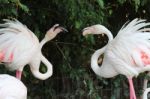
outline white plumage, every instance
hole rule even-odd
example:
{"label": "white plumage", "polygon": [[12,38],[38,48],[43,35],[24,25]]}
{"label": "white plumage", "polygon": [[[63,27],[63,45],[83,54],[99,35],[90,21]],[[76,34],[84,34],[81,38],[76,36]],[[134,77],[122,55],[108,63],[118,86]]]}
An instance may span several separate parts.
{"label": "white plumage", "polygon": [[146,88],[143,94],[143,99],[148,99],[148,93],[150,92],[150,88]]}
{"label": "white plumage", "polygon": [[[45,38],[40,42],[33,32],[32,32],[24,25],[18,21],[17,20],[11,21],[13,20],[4,20],[5,22],[4,24],[0,24],[0,33],[0,55],[1,53],[0,61],[4,63],[7,68],[11,70],[17,70],[16,74],[17,78],[21,79],[21,73],[25,65],[29,64],[32,72],[35,77],[40,79],[43,80],[47,79],[48,78],[52,75],[53,70],[52,69],[52,64],[42,55],[41,50],[42,46],[47,42],[52,39],[59,33],[65,29],[59,26],[59,24],[54,25],[51,29],[49,29],[45,36]],[[47,67],[47,72],[45,73],[40,73],[39,70],[41,60]]]}
{"label": "white plumage", "polygon": [[[28,29],[22,24],[19,21],[15,20],[16,21],[4,20],[7,22],[4,24],[0,24],[1,27],[5,27],[1,29],[0,30],[0,50],[4,52],[5,54],[5,56],[3,60],[1,61],[8,63],[6,66],[7,67],[11,70],[15,70],[19,68],[21,68],[20,66],[24,67],[33,57],[36,54],[40,52],[39,46],[39,42],[37,37]],[[9,62],[10,60],[11,52],[13,55],[13,61]]]}
{"label": "white plumage", "polygon": [[[130,90],[131,94],[130,99],[136,99],[132,81],[132,77],[137,76],[138,76],[139,73],[146,71],[150,71],[150,67],[148,62],[150,59],[150,50],[149,52],[150,46],[150,32],[145,32],[148,30],[150,30],[149,28],[146,28],[146,26],[150,25],[150,23],[145,23],[145,20],[141,20],[135,19],[128,24],[126,23],[120,30],[115,38],[113,40],[113,37],[111,33],[108,29],[101,25],[96,25],[89,27],[85,28],[83,32],[83,35],[86,35],[91,33],[96,34],[101,34],[103,33],[107,35],[109,39],[108,44],[102,48],[96,51],[95,52],[92,56],[91,61],[91,66],[93,70],[97,75],[107,78],[113,77],[119,74],[123,74],[124,75],[128,78],[130,86]],[[101,67],[98,66],[97,61],[99,56],[104,53],[104,58]],[[145,57],[147,57],[147,59],[143,59],[143,55]]]}
{"label": "white plumage", "polygon": [[[150,33],[148,32],[143,32],[145,27],[148,25],[150,25],[150,23],[145,23],[145,20],[141,20],[135,19],[133,21],[119,31],[118,35],[109,43],[106,49],[106,53],[104,57],[104,61],[105,61],[105,57],[110,60],[116,70],[119,74],[123,74],[129,77],[137,76],[140,72],[144,72],[146,70],[150,70],[150,66],[148,66],[142,61],[141,52],[143,52],[147,55],[150,56],[150,50],[149,52],[150,46],[150,40],[149,42],[150,37]],[[130,68],[127,68],[128,67]]]}
{"label": "white plumage", "polygon": [[27,99],[27,89],[25,85],[19,80],[12,76],[5,74],[1,74],[0,77],[0,99]]}

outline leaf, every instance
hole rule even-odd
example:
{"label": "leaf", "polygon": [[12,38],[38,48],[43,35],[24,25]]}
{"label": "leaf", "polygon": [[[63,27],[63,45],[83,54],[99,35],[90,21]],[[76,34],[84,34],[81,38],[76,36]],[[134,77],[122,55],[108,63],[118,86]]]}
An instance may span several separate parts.
{"label": "leaf", "polygon": [[111,8],[109,11],[109,15],[112,15],[113,10]]}
{"label": "leaf", "polygon": [[9,1],[7,0],[0,0],[0,3],[9,3]]}
{"label": "leaf", "polygon": [[80,21],[76,21],[75,24],[76,29],[79,29],[81,26],[81,22]]}
{"label": "leaf", "polygon": [[29,12],[29,8],[25,5],[21,3],[19,3],[19,6],[23,11],[28,12]]}
{"label": "leaf", "polygon": [[16,9],[14,9],[9,10],[13,13],[11,14],[14,14],[16,17],[18,14]]}
{"label": "leaf", "polygon": [[141,3],[142,6],[147,5],[145,4],[150,3],[148,1],[150,0],[142,0]]}
{"label": "leaf", "polygon": [[127,0],[117,0],[120,4],[124,4],[126,1]]}
{"label": "leaf", "polygon": [[18,0],[8,0],[13,3],[18,3]]}
{"label": "leaf", "polygon": [[97,1],[99,5],[103,10],[104,7],[104,1],[102,0],[97,0]]}
{"label": "leaf", "polygon": [[140,0],[133,0],[133,1],[135,4],[135,11],[137,12],[140,5]]}
{"label": "leaf", "polygon": [[92,44],[95,44],[95,40],[93,35],[87,35],[86,38],[87,41]]}

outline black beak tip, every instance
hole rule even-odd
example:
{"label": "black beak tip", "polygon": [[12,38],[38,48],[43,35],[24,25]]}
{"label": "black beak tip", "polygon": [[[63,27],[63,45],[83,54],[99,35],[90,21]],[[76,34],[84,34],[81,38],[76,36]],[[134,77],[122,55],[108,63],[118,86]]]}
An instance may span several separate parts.
{"label": "black beak tip", "polygon": [[69,31],[63,27],[64,26],[58,25],[54,27],[54,31],[58,28],[60,28],[62,31],[63,32],[65,33]]}
{"label": "black beak tip", "polygon": [[61,32],[67,33],[69,31],[67,29],[61,26],[58,27],[63,31]]}
{"label": "black beak tip", "polygon": [[82,34],[85,30],[86,29],[82,29],[81,33],[82,31]]}
{"label": "black beak tip", "polygon": [[68,31],[68,30],[64,28],[63,29],[63,30],[66,34]]}

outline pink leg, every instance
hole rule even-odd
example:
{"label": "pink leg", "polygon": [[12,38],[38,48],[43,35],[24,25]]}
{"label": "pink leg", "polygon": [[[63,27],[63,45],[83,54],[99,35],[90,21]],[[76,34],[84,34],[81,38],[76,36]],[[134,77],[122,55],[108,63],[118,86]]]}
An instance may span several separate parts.
{"label": "pink leg", "polygon": [[20,81],[21,79],[22,71],[16,70],[16,79],[17,77]]}
{"label": "pink leg", "polygon": [[132,96],[131,90],[132,90],[130,86],[129,87],[130,91],[129,89],[130,93],[130,99],[133,99],[133,94]]}
{"label": "pink leg", "polygon": [[132,78],[128,78],[130,89],[130,99],[136,99],[135,91],[134,88]]}

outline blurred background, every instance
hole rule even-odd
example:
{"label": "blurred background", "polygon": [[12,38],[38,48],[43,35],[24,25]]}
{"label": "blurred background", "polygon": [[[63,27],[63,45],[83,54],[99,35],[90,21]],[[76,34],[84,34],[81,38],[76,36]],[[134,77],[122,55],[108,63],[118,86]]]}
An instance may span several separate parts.
{"label": "blurred background", "polygon": [[[53,76],[48,79],[44,81],[39,80],[34,78],[30,70],[29,66],[26,66],[24,70],[22,80],[28,89],[28,99],[129,99],[129,91],[127,78],[122,75],[119,75],[113,78],[109,79],[102,78],[95,75],[90,66],[90,59],[95,50],[102,47],[107,44],[107,38],[104,34],[103,36],[99,35],[90,35],[86,38],[82,36],[82,29],[85,27],[96,24],[101,24],[105,26],[112,32],[115,37],[121,27],[126,21],[130,21],[135,18],[144,18],[150,21],[150,0],[0,0],[0,22],[3,23],[2,19],[10,19],[15,18],[27,26],[30,30],[34,32],[41,42],[47,30],[55,24],[58,23],[69,31],[68,33],[63,33],[59,34],[56,38],[49,42],[43,47],[42,51],[46,58],[53,64],[53,68],[54,72]],[[140,97],[142,93],[143,81],[144,78],[149,78],[143,72],[138,78],[134,78],[134,83],[137,96]],[[13,72],[6,70],[2,64],[0,67],[0,73],[2,74],[7,73],[15,76],[15,71]],[[46,70],[45,65],[41,64],[40,72],[45,72]],[[98,63],[101,64],[101,61]],[[99,57],[102,58],[103,56]]]}

